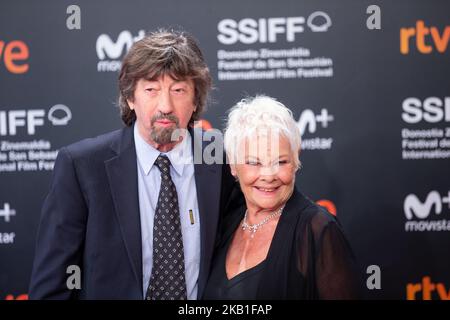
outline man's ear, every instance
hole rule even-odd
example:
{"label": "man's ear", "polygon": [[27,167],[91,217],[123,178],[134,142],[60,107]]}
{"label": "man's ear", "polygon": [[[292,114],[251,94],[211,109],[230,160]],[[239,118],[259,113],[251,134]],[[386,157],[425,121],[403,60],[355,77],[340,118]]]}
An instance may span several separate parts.
{"label": "man's ear", "polygon": [[131,110],[134,110],[134,103],[129,99],[126,100],[128,105]]}

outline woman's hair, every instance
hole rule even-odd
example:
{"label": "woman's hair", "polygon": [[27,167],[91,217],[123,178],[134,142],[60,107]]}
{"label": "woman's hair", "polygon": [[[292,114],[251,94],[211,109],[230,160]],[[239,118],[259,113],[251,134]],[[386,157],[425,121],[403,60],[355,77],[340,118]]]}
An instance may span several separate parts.
{"label": "woman's hair", "polygon": [[144,38],[134,44],[124,58],[119,76],[119,97],[118,102],[122,120],[129,127],[136,118],[135,111],[130,109],[127,100],[133,101],[135,88],[137,83],[140,79],[155,80],[160,76],[164,75],[168,75],[177,80],[183,80],[192,79],[194,83],[195,91],[193,104],[196,106],[196,110],[193,114],[190,120],[190,124],[197,120],[205,108],[207,96],[212,84],[212,80],[207,66],[204,60],[202,53],[195,40],[192,36],[184,32],[174,31],[159,30],[145,36]]}
{"label": "woman's hair", "polygon": [[224,135],[224,146],[228,158],[231,163],[237,163],[239,149],[242,142],[246,139],[251,139],[263,133],[276,134],[280,134],[289,141],[295,164],[297,169],[300,168],[300,163],[299,156],[301,145],[301,135],[297,124],[293,117],[291,110],[275,99],[264,95],[259,95],[255,97],[250,97],[243,99],[230,109]]}

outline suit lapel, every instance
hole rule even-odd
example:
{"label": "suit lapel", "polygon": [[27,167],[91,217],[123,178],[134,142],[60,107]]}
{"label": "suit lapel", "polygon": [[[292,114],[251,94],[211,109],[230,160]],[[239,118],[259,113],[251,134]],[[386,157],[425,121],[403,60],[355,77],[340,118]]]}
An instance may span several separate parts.
{"label": "suit lapel", "polygon": [[140,292],[142,291],[142,247],[140,217],[138,191],[137,168],[137,164],[135,147],[133,133],[133,126],[122,129],[122,138],[110,147],[116,152],[117,156],[105,161],[105,165],[115,210],[127,251]]}
{"label": "suit lapel", "polygon": [[[123,129],[121,140],[111,146],[116,156],[104,162],[116,213],[129,258],[131,262],[136,280],[141,290],[142,286],[142,247],[137,175],[137,161],[133,133],[133,126]],[[202,296],[208,275],[214,246],[220,209],[220,199],[222,172],[222,164],[206,164],[202,163],[194,163],[194,172],[200,220],[200,235],[201,239],[199,280],[198,281],[198,297]],[[198,129],[189,129],[193,142],[193,152],[203,153],[204,147],[202,140],[202,131]]]}
{"label": "suit lapel", "polygon": [[[200,265],[198,285],[198,297],[202,296],[208,275],[214,246],[220,209],[220,199],[222,172],[222,164],[213,164],[197,163],[199,158],[198,153],[203,154],[204,146],[202,141],[203,133],[200,129],[189,129],[193,140],[193,149],[195,162],[194,163],[194,172],[200,219],[200,237],[201,241],[200,256]],[[195,157],[196,152],[198,157]]]}

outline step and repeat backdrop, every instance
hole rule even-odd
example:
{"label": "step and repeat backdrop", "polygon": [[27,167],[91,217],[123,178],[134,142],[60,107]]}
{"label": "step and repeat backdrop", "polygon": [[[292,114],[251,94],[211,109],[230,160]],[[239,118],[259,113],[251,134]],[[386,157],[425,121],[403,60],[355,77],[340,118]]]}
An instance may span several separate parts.
{"label": "step and repeat backdrop", "polygon": [[303,165],[296,182],[299,188],[312,199],[325,206],[338,217],[360,264],[366,299],[450,299],[450,47],[450,1],[301,1],[297,0],[265,1],[256,0],[198,1],[149,0],[129,1],[6,1],[0,2],[0,299],[26,299],[42,202],[47,193],[58,148],[74,142],[122,127],[116,105],[118,72],[123,57],[132,44],[148,32],[162,27],[186,30],[197,38],[213,75],[215,89],[203,119],[215,128],[222,129],[227,110],[245,96],[262,93],[275,97],[291,108],[301,130],[303,141],[301,158]]}

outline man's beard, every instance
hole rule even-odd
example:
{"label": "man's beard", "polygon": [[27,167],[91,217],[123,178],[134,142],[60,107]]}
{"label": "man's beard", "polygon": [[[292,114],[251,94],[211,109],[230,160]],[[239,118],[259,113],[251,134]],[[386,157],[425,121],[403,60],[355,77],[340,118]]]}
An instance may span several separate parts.
{"label": "man's beard", "polygon": [[[176,141],[172,141],[172,135],[175,130],[179,128],[179,119],[175,115],[171,114],[165,115],[160,113],[156,115],[151,119],[151,130],[150,137],[156,144],[163,145],[169,144]],[[155,122],[159,120],[167,120],[173,122],[173,126],[167,127],[156,127]]]}

